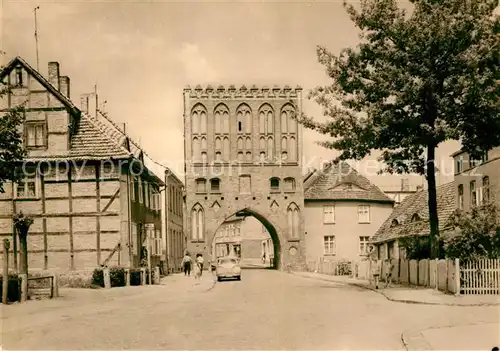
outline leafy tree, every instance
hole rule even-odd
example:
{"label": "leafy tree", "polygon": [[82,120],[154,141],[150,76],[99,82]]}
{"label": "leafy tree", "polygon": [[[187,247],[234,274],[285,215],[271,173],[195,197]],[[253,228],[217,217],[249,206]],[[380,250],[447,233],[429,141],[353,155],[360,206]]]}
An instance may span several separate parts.
{"label": "leafy tree", "polygon": [[[399,247],[404,249],[406,258],[410,260],[420,260],[429,258],[430,248],[430,241],[428,236],[407,236],[399,239]],[[440,253],[439,251],[440,256],[435,258],[444,258],[444,252],[443,250],[444,242],[441,238],[439,241]]]}
{"label": "leafy tree", "polygon": [[[16,167],[19,163],[26,155],[23,143],[20,126],[24,123],[24,115],[23,113],[24,105],[17,106],[19,107],[9,109],[4,112],[0,111],[0,193],[4,192],[3,184],[7,181],[13,181],[18,180],[21,174]],[[0,101],[6,97],[10,92],[10,88],[2,79],[0,82]],[[2,70],[0,66],[0,75],[1,77]]]}
{"label": "leafy tree", "polygon": [[491,259],[500,258],[500,218],[497,207],[492,203],[481,206],[475,207],[467,213],[457,209],[451,218],[450,224],[461,232],[460,235],[445,239],[445,246],[446,256],[450,258],[458,258],[462,260],[487,258]]}
{"label": "leafy tree", "polygon": [[443,141],[460,140],[465,150],[477,159],[486,151],[500,145],[499,88],[500,75],[499,62],[499,17],[493,15],[498,0],[410,0],[414,7],[410,13],[399,8],[396,0],[361,0],[360,9],[344,4],[350,18],[361,31],[360,42],[356,48],[344,48],[337,57],[323,46],[317,49],[318,60],[326,69],[327,74],[333,81],[331,85],[315,87],[308,96],[323,107],[325,116],[330,118],[324,123],[307,116],[300,116],[299,121],[306,127],[330,136],[333,140],[318,143],[325,147],[341,151],[339,159],[362,159],[375,150],[381,151],[380,160],[386,164],[382,171],[392,173],[415,173],[426,176],[428,187],[432,257],[439,257],[435,167],[435,150]]}

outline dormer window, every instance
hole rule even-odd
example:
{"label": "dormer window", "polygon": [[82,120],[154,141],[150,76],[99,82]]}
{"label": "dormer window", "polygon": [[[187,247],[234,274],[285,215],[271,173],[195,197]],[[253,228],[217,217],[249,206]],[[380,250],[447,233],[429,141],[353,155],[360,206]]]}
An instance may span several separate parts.
{"label": "dormer window", "polygon": [[352,190],[353,188],[352,184],[348,183],[350,184],[346,184],[345,186],[345,190]]}
{"label": "dormer window", "polygon": [[391,223],[391,227],[395,227],[395,226],[399,225],[399,223],[397,219],[393,219]]}
{"label": "dormer window", "polygon": [[412,222],[416,222],[421,220],[420,216],[416,213],[412,216],[411,220]]}

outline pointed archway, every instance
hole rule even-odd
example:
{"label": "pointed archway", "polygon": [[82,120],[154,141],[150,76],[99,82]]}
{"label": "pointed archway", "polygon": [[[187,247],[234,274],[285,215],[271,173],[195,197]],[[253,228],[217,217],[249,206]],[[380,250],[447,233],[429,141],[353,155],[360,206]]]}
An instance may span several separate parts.
{"label": "pointed archway", "polygon": [[263,215],[256,211],[250,208],[245,208],[240,210],[233,213],[222,220],[215,231],[211,236],[212,245],[215,241],[217,232],[222,225],[224,223],[235,216],[243,218],[246,217],[253,217],[259,221],[266,229],[270,237],[273,244],[273,256],[271,264],[271,268],[276,269],[280,269],[281,263],[281,243],[280,238],[275,225],[268,219]]}

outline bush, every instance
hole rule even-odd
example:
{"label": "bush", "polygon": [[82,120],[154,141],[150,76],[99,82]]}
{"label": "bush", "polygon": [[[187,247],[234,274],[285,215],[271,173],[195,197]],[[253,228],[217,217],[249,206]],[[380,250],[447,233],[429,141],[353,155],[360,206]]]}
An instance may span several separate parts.
{"label": "bush", "polygon": [[[18,276],[17,274],[9,274],[8,279],[8,291],[7,298],[8,302],[13,302],[20,301],[21,295],[21,280]],[[0,291],[3,291],[3,276],[0,276]],[[1,293],[0,294],[0,302],[5,303],[2,301]]]}
{"label": "bush", "polygon": [[136,286],[141,285],[141,278],[140,273],[141,275],[140,269],[131,269],[130,274],[130,285],[132,286]]}
{"label": "bush", "polygon": [[[110,279],[111,287],[122,287],[126,285],[126,276],[125,269],[120,267],[110,267],[109,269],[110,275]],[[103,268],[96,268],[93,273],[92,280],[92,284],[97,286],[104,287],[104,277]]]}
{"label": "bush", "polygon": [[[417,260],[428,259],[431,257],[430,238],[429,236],[407,236],[399,239],[399,247],[403,249],[408,260]],[[439,242],[440,249],[439,251],[440,255],[440,259],[444,259],[444,242],[440,237]]]}
{"label": "bush", "polygon": [[97,268],[93,271],[92,280],[92,285],[98,286],[100,287],[104,287],[104,276],[103,271],[101,268]]}

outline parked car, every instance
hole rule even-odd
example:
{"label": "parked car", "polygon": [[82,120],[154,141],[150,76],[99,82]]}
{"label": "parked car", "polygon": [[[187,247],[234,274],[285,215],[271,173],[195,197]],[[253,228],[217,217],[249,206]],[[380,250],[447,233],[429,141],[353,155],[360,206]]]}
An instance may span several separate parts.
{"label": "parked car", "polygon": [[232,257],[225,257],[218,260],[216,270],[217,281],[221,281],[222,279],[235,278],[241,281],[241,268],[237,259]]}

